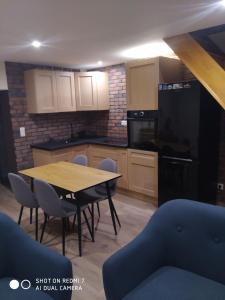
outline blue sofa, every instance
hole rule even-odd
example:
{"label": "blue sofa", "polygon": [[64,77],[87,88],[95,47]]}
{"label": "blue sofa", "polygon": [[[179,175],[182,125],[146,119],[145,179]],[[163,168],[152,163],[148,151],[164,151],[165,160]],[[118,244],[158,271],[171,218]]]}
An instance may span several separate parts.
{"label": "blue sofa", "polygon": [[218,300],[225,300],[225,208],[215,206],[187,200],[181,200],[169,201],[158,209],[140,235],[129,244],[110,257],[103,265],[103,277],[105,292],[107,300]]}
{"label": "blue sofa", "polygon": [[[72,278],[72,266],[70,261],[65,257],[51,250],[30,238],[14,221],[4,214],[0,213],[0,299],[5,300],[71,300],[71,290],[61,291],[63,285],[62,282],[63,278]],[[19,283],[19,287],[16,289],[11,289],[9,285],[12,279],[16,279]],[[43,279],[45,278],[49,279],[49,283],[38,283],[39,279]],[[27,281],[23,282],[22,285],[25,289],[21,287],[21,282],[24,280],[29,280],[31,284],[30,288],[26,289],[30,285]],[[53,283],[53,278],[57,278],[61,281],[57,284]],[[45,290],[53,287],[54,286],[55,290]]]}

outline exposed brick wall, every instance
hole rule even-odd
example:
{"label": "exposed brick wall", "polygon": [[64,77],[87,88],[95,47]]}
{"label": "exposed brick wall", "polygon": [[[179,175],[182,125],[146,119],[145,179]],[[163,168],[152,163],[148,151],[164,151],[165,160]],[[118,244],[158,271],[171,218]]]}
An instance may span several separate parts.
{"label": "exposed brick wall", "polygon": [[[24,81],[24,71],[36,67],[40,68],[40,66],[18,63],[6,62],[6,69],[9,92],[9,98],[13,131],[17,168],[20,169],[31,167],[33,163],[30,144],[44,142],[50,138],[59,139],[69,138],[70,134],[70,122],[74,127],[74,133],[84,130],[95,132],[99,135],[107,135],[117,137],[126,137],[126,128],[120,126],[120,120],[127,116],[126,115],[125,71],[123,65],[114,66],[107,68],[109,75],[109,85],[110,111],[79,112],[50,114],[28,114]],[[26,137],[19,137],[19,127],[26,127]],[[69,69],[51,68],[50,69],[68,70]],[[49,69],[49,67],[43,66],[41,68]]]}
{"label": "exposed brick wall", "polygon": [[126,108],[127,104],[126,93],[126,77],[124,64],[119,66],[116,66],[108,68],[109,80],[109,86],[110,108],[109,114],[108,133],[109,136],[116,136],[123,137],[127,138],[127,131],[126,127],[121,127],[121,120],[127,118]]}

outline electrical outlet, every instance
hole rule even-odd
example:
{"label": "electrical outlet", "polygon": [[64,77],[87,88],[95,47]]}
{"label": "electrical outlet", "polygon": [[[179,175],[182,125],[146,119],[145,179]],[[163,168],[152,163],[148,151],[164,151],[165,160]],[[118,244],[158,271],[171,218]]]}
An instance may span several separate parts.
{"label": "electrical outlet", "polygon": [[225,190],[224,189],[224,184],[222,183],[218,183],[217,185],[217,189],[221,191]]}
{"label": "electrical outlet", "polygon": [[126,127],[127,125],[127,120],[121,120],[121,126],[122,126]]}
{"label": "electrical outlet", "polygon": [[25,127],[20,127],[19,131],[20,129],[20,137],[25,137],[26,135],[25,131]]}

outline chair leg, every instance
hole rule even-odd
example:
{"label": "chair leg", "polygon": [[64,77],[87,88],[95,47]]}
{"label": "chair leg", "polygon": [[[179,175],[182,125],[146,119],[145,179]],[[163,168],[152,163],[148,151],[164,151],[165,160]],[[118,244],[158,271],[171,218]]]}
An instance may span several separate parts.
{"label": "chair leg", "polygon": [[35,208],[35,237],[37,241],[38,239],[38,208]]}
{"label": "chair leg", "polygon": [[82,235],[81,220],[81,213],[80,206],[78,203],[77,207],[77,211],[78,227],[78,236],[79,252],[79,256],[82,256]]}
{"label": "chair leg", "polygon": [[94,241],[95,232],[94,221],[95,221],[94,216],[95,218],[94,213],[94,203],[91,203],[91,214],[92,228],[92,240]]}
{"label": "chair leg", "polygon": [[98,215],[100,219],[100,206],[98,201],[97,203]]}
{"label": "chair leg", "polygon": [[120,228],[121,226],[121,224],[117,213],[114,205],[112,201],[113,209],[113,210],[115,214],[115,216],[119,225]]}
{"label": "chair leg", "polygon": [[30,208],[30,224],[32,224],[33,210],[33,208]]}
{"label": "chair leg", "polygon": [[66,218],[66,226],[68,233],[70,230],[70,222],[69,218]]}
{"label": "chair leg", "polygon": [[110,191],[109,184],[110,183],[106,182],[106,186],[108,199],[110,210],[112,221],[114,229],[115,235],[117,235],[117,230],[115,221],[115,217],[114,213],[112,200]]}
{"label": "chair leg", "polygon": [[83,209],[83,213],[85,220],[86,223],[90,234],[92,239],[92,242],[94,242],[94,238],[91,227],[90,226],[87,216],[85,211]]}
{"label": "chair leg", "polygon": [[74,217],[73,222],[73,226],[72,224],[74,230],[75,227],[77,214],[75,214]]}
{"label": "chair leg", "polygon": [[24,206],[21,206],[19,216],[18,223],[20,226],[22,217]]}
{"label": "chair leg", "polygon": [[67,222],[67,218],[62,218],[62,252],[65,257],[65,234]]}
{"label": "chair leg", "polygon": [[44,214],[44,221],[42,230],[41,234],[40,243],[42,243],[44,233],[47,221],[48,217],[47,214]]}
{"label": "chair leg", "polygon": [[92,212],[88,204],[88,210],[90,215],[92,216]]}

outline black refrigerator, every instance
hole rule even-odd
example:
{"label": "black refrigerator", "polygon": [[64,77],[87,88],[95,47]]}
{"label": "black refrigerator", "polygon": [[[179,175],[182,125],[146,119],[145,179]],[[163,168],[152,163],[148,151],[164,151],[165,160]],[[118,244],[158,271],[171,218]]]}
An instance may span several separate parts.
{"label": "black refrigerator", "polygon": [[220,120],[221,108],[215,100],[198,81],[190,81],[190,82],[159,85],[159,113],[158,128],[159,174],[159,197],[158,201],[160,205],[170,200],[181,198],[212,203],[216,202],[217,182],[217,176],[219,149],[220,125]]}

